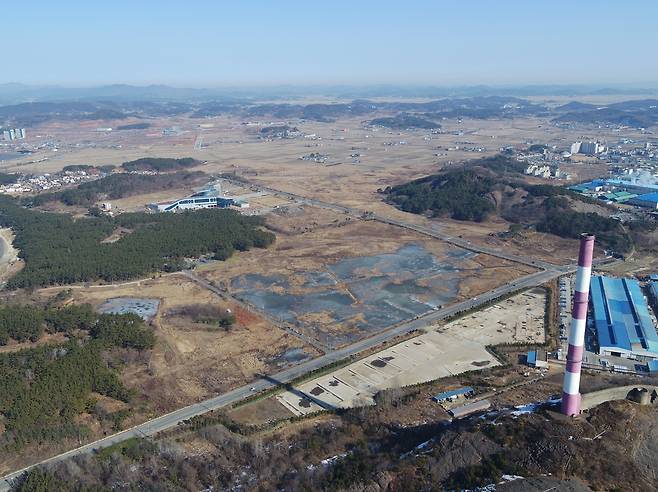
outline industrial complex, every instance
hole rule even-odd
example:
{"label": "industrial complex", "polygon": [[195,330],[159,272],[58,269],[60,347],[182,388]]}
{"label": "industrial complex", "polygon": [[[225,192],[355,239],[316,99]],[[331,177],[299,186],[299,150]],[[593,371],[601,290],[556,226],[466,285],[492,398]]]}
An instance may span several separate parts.
{"label": "industrial complex", "polygon": [[651,209],[658,209],[658,185],[637,181],[618,179],[597,179],[592,181],[579,184],[570,187],[571,190],[588,196],[615,203],[625,203]]}
{"label": "industrial complex", "polygon": [[593,276],[591,284],[592,323],[596,331],[599,354],[635,359],[641,361],[647,361],[658,357],[658,336],[645,298],[643,294],[638,281],[634,279],[621,279],[602,276]]}
{"label": "industrial complex", "polygon": [[[582,365],[604,367],[631,373],[643,372],[658,373],[658,338],[656,318],[651,312],[640,282],[633,278],[616,278],[599,275],[591,276],[594,236],[583,234],[581,241],[577,274],[573,283],[573,297],[571,326],[568,336],[568,348],[563,386],[562,413],[573,417],[581,413],[580,378]],[[656,309],[658,306],[658,276],[650,275],[646,287]],[[537,367],[538,351],[530,351],[527,357],[528,366]],[[571,282],[560,281],[561,299],[571,288]],[[566,324],[565,316],[561,315],[562,323]],[[631,367],[622,361],[632,361]],[[558,360],[561,353],[561,348],[558,352]],[[564,307],[561,300],[561,312]]]}
{"label": "industrial complex", "polygon": [[[588,288],[588,301],[586,329],[586,342],[584,348],[583,363],[630,373],[652,371],[652,364],[658,364],[658,343],[657,322],[654,314],[658,308],[658,276],[652,275],[645,279],[646,283],[633,278],[617,278],[609,276],[594,275]],[[585,291],[578,291],[579,280],[565,277],[560,280],[559,319],[562,348],[558,349],[557,358],[561,359],[566,351],[567,335],[566,325],[575,323],[567,311],[568,298],[583,299]],[[527,359],[528,365],[532,366],[538,355],[532,357],[530,352]],[[580,306],[578,315],[582,321],[584,307]]]}

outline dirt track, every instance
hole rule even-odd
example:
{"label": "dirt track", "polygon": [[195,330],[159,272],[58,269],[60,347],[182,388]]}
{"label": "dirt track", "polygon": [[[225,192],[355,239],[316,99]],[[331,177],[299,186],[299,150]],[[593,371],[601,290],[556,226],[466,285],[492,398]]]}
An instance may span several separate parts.
{"label": "dirt track", "polygon": [[17,269],[18,251],[12,246],[13,237],[13,233],[9,228],[0,229],[0,250],[1,254],[0,259],[0,282],[5,282]]}

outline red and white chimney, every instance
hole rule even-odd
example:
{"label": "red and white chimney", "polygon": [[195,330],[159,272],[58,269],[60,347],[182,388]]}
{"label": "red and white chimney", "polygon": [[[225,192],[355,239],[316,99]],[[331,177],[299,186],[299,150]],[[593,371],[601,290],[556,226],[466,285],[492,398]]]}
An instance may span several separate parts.
{"label": "red and white chimney", "polygon": [[579,415],[581,410],[581,396],[579,390],[582,360],[583,359],[586,323],[594,244],[595,237],[591,234],[581,234],[578,268],[576,275],[572,313],[572,321],[568,339],[568,346],[567,361],[563,384],[563,391],[561,409],[562,413],[569,416]]}

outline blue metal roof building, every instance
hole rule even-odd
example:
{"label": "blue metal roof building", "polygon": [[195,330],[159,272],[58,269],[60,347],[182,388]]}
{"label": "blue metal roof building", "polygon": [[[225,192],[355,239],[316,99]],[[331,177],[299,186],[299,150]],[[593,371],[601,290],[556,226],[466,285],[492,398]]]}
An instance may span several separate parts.
{"label": "blue metal roof building", "polygon": [[652,374],[658,374],[658,359],[653,359],[655,360],[650,360],[647,364],[648,371]]}
{"label": "blue metal roof building", "polygon": [[605,184],[602,180],[594,180],[592,181],[578,184],[570,186],[569,187],[570,190],[582,193],[589,191],[598,191],[602,189]]}
{"label": "blue metal roof building", "polygon": [[615,187],[628,189],[629,191],[633,191],[641,193],[647,193],[658,192],[658,185],[640,183],[636,181],[623,180],[619,179],[598,179],[593,181],[593,183],[599,183],[605,186],[615,186]]}
{"label": "blue metal roof building", "polygon": [[641,290],[639,283],[633,279],[622,279],[600,276],[593,276],[590,289],[593,315],[593,322],[597,335],[600,354],[621,356],[643,360],[658,358],[658,335],[649,313],[648,306]]}
{"label": "blue metal roof building", "polygon": [[529,366],[537,368],[548,368],[547,355],[545,350],[532,350],[527,352],[526,358],[526,362]]}
{"label": "blue metal roof building", "polygon": [[474,393],[474,389],[471,387],[464,387],[444,392],[438,394],[432,398],[434,400],[439,403],[445,401],[456,398],[460,396],[464,396],[469,395]]}
{"label": "blue metal roof building", "polygon": [[649,193],[640,195],[628,200],[628,203],[648,208],[657,209],[658,207],[658,192]]}
{"label": "blue metal roof building", "polygon": [[527,352],[526,361],[528,365],[535,365],[537,360],[537,352],[538,351],[535,350]]}
{"label": "blue metal roof building", "polygon": [[629,203],[637,206],[658,209],[658,185],[640,183],[636,181],[623,180],[619,179],[596,179],[588,182],[570,186],[569,189],[580,193],[589,194],[601,191],[605,192],[598,198],[618,202]]}

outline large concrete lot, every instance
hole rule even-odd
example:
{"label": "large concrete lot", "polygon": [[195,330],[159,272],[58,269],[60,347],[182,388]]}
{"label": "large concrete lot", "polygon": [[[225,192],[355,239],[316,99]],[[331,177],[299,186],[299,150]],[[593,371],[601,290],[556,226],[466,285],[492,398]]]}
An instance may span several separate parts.
{"label": "large concrete lot", "polygon": [[441,331],[458,331],[462,336],[476,339],[480,342],[490,345],[502,343],[533,343],[543,339],[544,335],[545,307],[545,295],[540,288],[523,293],[460,319],[443,327]]}
{"label": "large concrete lot", "polygon": [[529,343],[544,341],[544,325],[545,293],[544,289],[533,289],[445,325],[414,338],[400,343],[339,370],[300,385],[294,389],[276,396],[277,400],[295,415],[303,415],[326,408],[344,408],[374,404],[374,395],[380,390],[411,385],[500,364],[494,356],[485,349],[487,345],[518,342]]}

